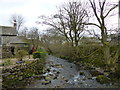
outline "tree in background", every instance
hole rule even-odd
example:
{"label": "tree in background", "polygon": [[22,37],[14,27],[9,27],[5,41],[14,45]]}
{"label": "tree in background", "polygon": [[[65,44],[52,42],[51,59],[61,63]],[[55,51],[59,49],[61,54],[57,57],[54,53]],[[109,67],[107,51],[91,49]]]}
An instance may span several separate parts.
{"label": "tree in background", "polygon": [[10,23],[14,24],[13,23],[13,21],[16,21],[17,27],[16,25],[16,29],[18,32],[19,34],[19,31],[23,25],[25,21],[23,16],[18,14],[15,14],[11,15],[10,19]]}
{"label": "tree in background", "polygon": [[101,42],[103,45],[103,49],[104,57],[106,64],[110,64],[110,47],[108,39],[108,29],[106,25],[107,24],[106,19],[109,15],[110,16],[112,11],[117,7],[118,7],[118,4],[111,4],[106,1],[108,0],[99,0],[97,1],[93,0],[89,0],[91,7],[93,11],[93,13],[95,17],[98,22],[96,22],[90,23],[92,22],[85,24],[88,25],[93,25],[98,27],[101,31]]}
{"label": "tree in background", "polygon": [[54,16],[53,14],[52,17],[41,16],[39,17],[41,20],[39,23],[51,26],[54,30],[58,31],[59,33],[60,34],[65,37],[67,42],[71,43],[72,46],[78,46],[78,43],[82,36],[84,29],[85,31],[86,26],[81,23],[86,23],[88,21],[88,17],[87,12],[84,7],[82,3],[83,2],[78,1],[80,2],[77,1],[75,2],[69,2],[63,5],[59,8],[58,9],[58,14],[57,12]]}
{"label": "tree in background", "polygon": [[30,28],[30,31],[28,33],[27,39],[28,37],[31,41],[32,47],[33,45],[36,49],[39,45],[39,35],[38,28],[34,27]]}

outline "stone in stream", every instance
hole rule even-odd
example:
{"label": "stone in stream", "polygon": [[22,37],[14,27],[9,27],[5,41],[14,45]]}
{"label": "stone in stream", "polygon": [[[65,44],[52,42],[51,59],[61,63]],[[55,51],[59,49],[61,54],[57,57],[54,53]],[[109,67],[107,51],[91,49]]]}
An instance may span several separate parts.
{"label": "stone in stream", "polygon": [[53,70],[53,72],[56,72],[56,70]]}
{"label": "stone in stream", "polygon": [[56,76],[52,79],[57,79],[57,76]]}
{"label": "stone in stream", "polygon": [[58,71],[55,73],[60,74],[60,72]]}
{"label": "stone in stream", "polygon": [[51,83],[51,81],[45,81],[47,80],[43,81],[42,82],[41,81],[42,85],[46,85]]}
{"label": "stone in stream", "polygon": [[86,79],[87,78],[83,78],[84,82]]}
{"label": "stone in stream", "polygon": [[62,80],[63,79],[66,77],[62,76]]}
{"label": "stone in stream", "polygon": [[88,79],[92,79],[92,77],[88,77]]}
{"label": "stone in stream", "polygon": [[95,70],[90,70],[90,74],[93,76],[104,75],[104,74],[99,71]]}
{"label": "stone in stream", "polygon": [[49,76],[55,76],[53,74],[49,74]]}
{"label": "stone in stream", "polygon": [[49,67],[46,71],[50,72],[50,71]]}
{"label": "stone in stream", "polygon": [[58,68],[62,68],[62,64],[55,64],[54,66]]}
{"label": "stone in stream", "polygon": [[68,82],[68,79],[65,79],[66,82]]}
{"label": "stone in stream", "polygon": [[45,79],[46,80],[51,80],[51,77],[50,76],[46,76]]}
{"label": "stone in stream", "polygon": [[83,72],[78,73],[81,75],[85,75],[85,73]]}

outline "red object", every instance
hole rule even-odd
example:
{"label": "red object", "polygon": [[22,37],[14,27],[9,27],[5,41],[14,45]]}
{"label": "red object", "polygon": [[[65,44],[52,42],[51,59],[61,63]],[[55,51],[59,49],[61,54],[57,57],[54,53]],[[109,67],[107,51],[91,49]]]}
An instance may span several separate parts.
{"label": "red object", "polygon": [[32,48],[32,52],[35,52],[35,48],[33,46]]}

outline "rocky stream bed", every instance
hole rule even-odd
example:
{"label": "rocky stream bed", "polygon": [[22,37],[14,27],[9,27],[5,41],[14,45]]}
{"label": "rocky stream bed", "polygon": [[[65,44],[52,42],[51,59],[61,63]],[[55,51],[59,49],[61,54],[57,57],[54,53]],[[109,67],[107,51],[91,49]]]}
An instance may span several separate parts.
{"label": "rocky stream bed", "polygon": [[43,75],[42,73],[43,79],[39,80],[39,79],[36,80],[30,84],[29,84],[24,88],[108,88],[113,86],[109,84],[100,84],[100,83],[96,81],[96,77],[94,77],[90,74],[89,70],[84,70],[83,68],[83,70],[79,68],[78,70],[78,68],[75,64],[71,63],[66,60],[62,59],[49,55],[47,60],[46,61],[46,67],[44,71],[44,73]]}

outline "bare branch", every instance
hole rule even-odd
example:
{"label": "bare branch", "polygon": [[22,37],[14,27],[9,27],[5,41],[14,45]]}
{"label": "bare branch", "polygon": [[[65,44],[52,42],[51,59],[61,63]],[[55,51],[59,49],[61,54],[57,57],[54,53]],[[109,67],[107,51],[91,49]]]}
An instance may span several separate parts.
{"label": "bare branch", "polygon": [[118,7],[118,4],[116,5],[110,9],[104,17],[105,18],[108,16],[111,11]]}

